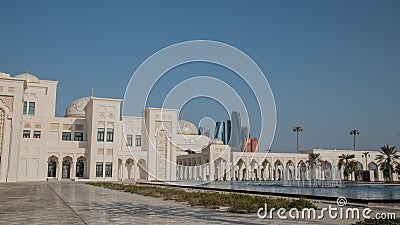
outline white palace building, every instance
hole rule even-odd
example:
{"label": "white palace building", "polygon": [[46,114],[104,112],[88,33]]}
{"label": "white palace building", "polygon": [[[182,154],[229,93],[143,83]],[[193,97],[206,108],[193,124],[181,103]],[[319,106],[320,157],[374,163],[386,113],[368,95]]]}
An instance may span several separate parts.
{"label": "white palace building", "polygon": [[[368,173],[370,181],[382,181],[384,177],[374,161],[377,151],[370,151],[370,157],[365,160],[361,151],[339,150],[306,150],[299,153],[231,152],[229,147],[217,139],[213,140],[198,133],[198,128],[190,122],[178,119],[178,110],[170,109],[148,108],[144,109],[142,117],[121,116],[121,100],[95,97],[92,92],[91,96],[77,99],[68,105],[64,117],[55,117],[57,81],[42,80],[27,72],[13,77],[5,73],[0,73],[0,182],[60,180],[64,179],[77,180],[109,181],[128,180],[166,180],[170,181],[183,180],[203,181],[210,180],[296,180],[309,178],[306,162],[309,152],[320,153],[324,161],[316,170],[317,179],[325,180],[343,178],[343,173],[338,175],[331,172],[338,167],[338,156],[344,154],[355,154],[359,170]],[[352,179],[360,179],[360,173],[352,174]]]}

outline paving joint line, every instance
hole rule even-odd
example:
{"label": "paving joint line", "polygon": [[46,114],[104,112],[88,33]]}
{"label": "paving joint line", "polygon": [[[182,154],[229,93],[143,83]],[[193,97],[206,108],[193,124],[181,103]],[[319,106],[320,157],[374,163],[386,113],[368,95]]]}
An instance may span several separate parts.
{"label": "paving joint line", "polygon": [[47,182],[47,186],[56,194],[69,209],[81,220],[83,224],[87,225],[87,224],[75,210],[60,196]]}

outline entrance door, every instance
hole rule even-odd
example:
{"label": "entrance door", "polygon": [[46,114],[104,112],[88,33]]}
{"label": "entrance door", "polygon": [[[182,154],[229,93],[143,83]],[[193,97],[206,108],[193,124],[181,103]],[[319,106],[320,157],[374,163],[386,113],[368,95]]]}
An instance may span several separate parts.
{"label": "entrance door", "polygon": [[53,159],[49,161],[48,164],[48,175],[46,176],[51,177],[56,177],[56,165],[57,167],[55,160]]}
{"label": "entrance door", "polygon": [[76,177],[83,177],[84,175],[84,161],[82,160],[78,160],[76,166]]}
{"label": "entrance door", "polygon": [[71,162],[67,159],[63,161],[62,170],[62,178],[64,178],[69,179],[70,177]]}

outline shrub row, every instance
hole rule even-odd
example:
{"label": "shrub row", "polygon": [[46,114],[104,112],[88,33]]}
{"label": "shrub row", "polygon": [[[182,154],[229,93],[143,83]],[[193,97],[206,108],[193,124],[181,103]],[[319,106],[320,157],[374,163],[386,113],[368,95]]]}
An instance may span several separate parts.
{"label": "shrub row", "polygon": [[119,190],[132,193],[159,198],[163,198],[165,200],[174,200],[178,202],[187,202],[192,206],[203,206],[207,208],[214,208],[227,207],[230,212],[241,213],[255,213],[260,207],[264,207],[264,204],[267,203],[268,209],[275,208],[277,209],[284,208],[288,210],[291,208],[296,208],[300,210],[304,208],[317,208],[312,202],[301,198],[292,200],[284,198],[272,198],[261,196],[257,196],[245,194],[231,193],[225,193],[201,191],[187,191],[183,189],[175,188],[139,185],[129,185],[105,182],[91,182],[87,184],[115,190]]}

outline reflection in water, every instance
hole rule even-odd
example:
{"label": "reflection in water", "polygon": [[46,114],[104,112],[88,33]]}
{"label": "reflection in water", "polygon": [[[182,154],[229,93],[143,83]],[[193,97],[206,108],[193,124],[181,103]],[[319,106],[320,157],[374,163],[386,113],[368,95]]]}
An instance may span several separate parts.
{"label": "reflection in water", "polygon": [[218,181],[209,183],[202,184],[198,182],[173,182],[174,184],[185,185],[198,185],[206,187],[230,189],[235,190],[243,190],[264,192],[283,193],[304,195],[308,195],[332,197],[345,196],[343,197],[350,198],[367,200],[378,199],[393,199],[400,200],[400,186],[390,186],[382,184],[344,184],[340,187],[290,187],[283,185],[283,182],[269,181],[251,181],[247,182],[243,181]]}

